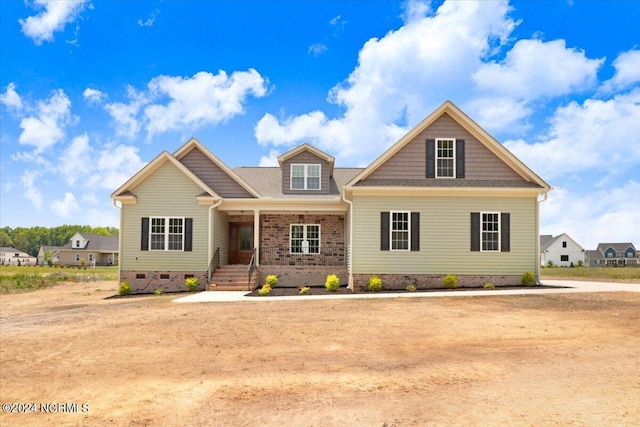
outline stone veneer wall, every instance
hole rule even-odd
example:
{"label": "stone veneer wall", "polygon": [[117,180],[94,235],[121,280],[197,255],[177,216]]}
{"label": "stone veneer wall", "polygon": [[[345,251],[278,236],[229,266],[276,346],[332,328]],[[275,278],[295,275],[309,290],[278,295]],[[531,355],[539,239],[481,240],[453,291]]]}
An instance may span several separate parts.
{"label": "stone veneer wall", "polygon": [[[260,228],[261,242],[260,265],[272,265],[345,266],[345,215],[291,214],[282,215],[272,214],[265,214],[260,216]],[[290,238],[290,224],[320,224],[321,254],[289,254]]]}
{"label": "stone veneer wall", "polygon": [[267,275],[276,275],[278,279],[277,287],[324,286],[327,275],[336,274],[340,281],[340,286],[348,286],[348,275],[346,267],[326,266],[266,266],[260,265],[257,269],[259,273],[258,284],[258,288],[262,285]]}
{"label": "stone veneer wall", "polygon": [[[444,289],[443,281],[444,275],[437,275],[419,274],[413,275],[381,274],[376,276],[381,278],[385,289],[396,290],[404,289],[409,285],[414,285],[418,289]],[[521,285],[521,276],[515,275],[456,275],[458,282],[458,287],[479,288],[483,287],[485,283],[490,282],[497,286],[514,285]],[[366,290],[369,277],[374,275],[354,274],[353,278],[355,290],[359,291]]]}
{"label": "stone veneer wall", "polygon": [[[187,290],[185,283],[186,276],[191,276],[199,278],[199,285],[198,290],[204,291],[207,283],[207,272],[197,272],[153,271],[120,271],[120,282],[127,282],[131,287],[131,293],[137,294],[150,293],[154,293],[156,289],[160,288],[167,292],[181,292]],[[144,275],[144,278],[137,278],[137,275]],[[167,278],[162,277],[167,276]]]}

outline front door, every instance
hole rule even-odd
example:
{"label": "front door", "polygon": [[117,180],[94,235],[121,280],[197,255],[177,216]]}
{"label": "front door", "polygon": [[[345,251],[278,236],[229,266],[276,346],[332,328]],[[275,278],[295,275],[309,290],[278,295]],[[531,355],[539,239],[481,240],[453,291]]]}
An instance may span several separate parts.
{"label": "front door", "polygon": [[253,253],[253,245],[254,229],[252,223],[229,223],[229,264],[249,264]]}

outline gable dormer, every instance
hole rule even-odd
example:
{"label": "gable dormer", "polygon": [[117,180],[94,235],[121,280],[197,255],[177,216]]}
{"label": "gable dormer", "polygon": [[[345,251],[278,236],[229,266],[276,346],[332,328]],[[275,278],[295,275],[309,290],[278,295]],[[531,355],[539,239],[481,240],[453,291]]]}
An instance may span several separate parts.
{"label": "gable dormer", "polygon": [[330,188],[330,180],[333,174],[335,158],[323,152],[308,144],[303,144],[278,157],[278,161],[282,172],[282,190],[283,194],[296,195],[325,195],[329,194]]}
{"label": "gable dormer", "polygon": [[86,247],[87,241],[80,233],[77,233],[72,236],[71,241],[71,247],[74,249],[82,249]]}

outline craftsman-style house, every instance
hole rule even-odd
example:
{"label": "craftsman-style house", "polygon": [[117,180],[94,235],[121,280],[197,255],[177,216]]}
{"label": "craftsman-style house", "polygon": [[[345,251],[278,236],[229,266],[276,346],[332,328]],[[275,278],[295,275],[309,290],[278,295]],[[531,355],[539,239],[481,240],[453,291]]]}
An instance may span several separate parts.
{"label": "craftsman-style house", "polygon": [[232,289],[235,282],[245,289],[253,289],[267,274],[279,275],[279,286],[322,285],[327,274],[338,274],[342,283],[362,290],[371,274],[380,276],[386,288],[403,288],[411,283],[419,287],[440,287],[445,274],[456,274],[461,286],[481,286],[488,281],[498,284],[518,283],[523,272],[539,272],[538,205],[551,187],[448,100],[366,168],[336,168],[334,157],[305,143],[278,157],[279,167],[240,167],[231,169],[196,139],[191,139],[172,154],[164,151],[111,195],[121,210],[120,241],[120,280],[129,282],[134,292],[152,292],[157,288],[183,290],[185,277],[198,277],[202,289]]}

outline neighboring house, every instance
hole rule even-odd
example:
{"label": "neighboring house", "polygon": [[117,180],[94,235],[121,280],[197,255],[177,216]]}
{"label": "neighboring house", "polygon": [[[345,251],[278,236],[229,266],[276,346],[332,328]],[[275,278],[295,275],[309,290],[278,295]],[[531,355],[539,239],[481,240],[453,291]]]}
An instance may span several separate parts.
{"label": "neighboring house", "polygon": [[0,265],[19,265],[23,266],[26,265],[36,265],[37,261],[36,257],[34,257],[23,251],[16,249],[12,247],[0,247]]}
{"label": "neighboring house", "polygon": [[119,255],[119,248],[118,244],[119,240],[117,236],[106,236],[82,233],[76,233],[71,237],[70,242],[65,245],[58,250],[59,263],[64,266],[91,266],[95,265],[100,266],[105,266],[117,264]]}
{"label": "neighboring house", "polygon": [[585,251],[578,243],[565,233],[554,237],[551,235],[540,235],[540,262],[541,266],[546,266],[550,262],[556,266],[568,267],[572,265],[577,266],[585,261]]}
{"label": "neighboring house", "polygon": [[599,243],[596,250],[587,250],[587,265],[590,267],[597,267],[612,266],[616,267],[621,266],[634,266],[638,265],[638,252],[632,243]]}
{"label": "neighboring house", "polygon": [[223,283],[233,264],[239,265],[245,287],[254,266],[260,279],[271,273],[279,276],[278,286],[322,285],[327,274],[336,273],[343,283],[362,290],[371,275],[380,275],[386,288],[403,288],[411,283],[421,287],[441,287],[444,274],[456,274],[461,286],[480,286],[489,281],[497,284],[518,283],[524,271],[539,273],[538,223],[540,198],[552,188],[448,100],[366,168],[335,168],[335,158],[305,143],[278,157],[279,167],[229,167],[195,139],[190,140],[172,154],[163,151],[111,195],[121,210],[120,239],[120,281],[127,281],[135,292],[150,292],[159,287],[169,290],[184,289],[185,277],[198,277],[202,286]]}
{"label": "neighboring house", "polygon": [[45,259],[45,252],[50,251],[52,256],[51,261],[53,265],[59,262],[58,253],[60,247],[56,246],[41,246],[38,252],[37,257],[37,263],[40,265],[46,265],[47,261]]}

